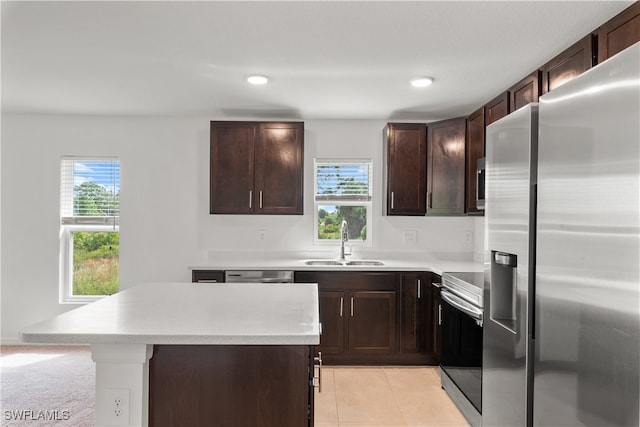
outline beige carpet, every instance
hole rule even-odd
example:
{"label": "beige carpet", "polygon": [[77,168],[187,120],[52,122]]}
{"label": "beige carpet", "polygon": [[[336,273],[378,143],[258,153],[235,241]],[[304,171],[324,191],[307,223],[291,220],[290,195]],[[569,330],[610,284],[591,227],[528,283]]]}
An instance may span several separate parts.
{"label": "beige carpet", "polygon": [[95,417],[95,366],[91,358],[89,346],[0,346],[0,426],[93,426]]}

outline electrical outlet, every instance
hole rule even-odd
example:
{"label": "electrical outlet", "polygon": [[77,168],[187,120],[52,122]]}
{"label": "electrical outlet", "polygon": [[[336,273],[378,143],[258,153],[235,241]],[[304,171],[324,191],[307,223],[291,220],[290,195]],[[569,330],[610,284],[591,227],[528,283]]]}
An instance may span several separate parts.
{"label": "electrical outlet", "polygon": [[130,389],[107,389],[105,392],[105,400],[107,403],[108,425],[119,426],[125,426],[129,425],[129,407]]}
{"label": "electrical outlet", "polygon": [[470,230],[465,230],[464,233],[464,244],[467,246],[473,246],[474,242],[473,236],[473,232]]}
{"label": "electrical outlet", "polygon": [[417,230],[411,230],[407,229],[402,231],[403,241],[403,245],[407,247],[413,247],[417,246]]}
{"label": "electrical outlet", "polygon": [[258,230],[258,238],[259,242],[264,243],[266,243],[267,239],[267,230]]}

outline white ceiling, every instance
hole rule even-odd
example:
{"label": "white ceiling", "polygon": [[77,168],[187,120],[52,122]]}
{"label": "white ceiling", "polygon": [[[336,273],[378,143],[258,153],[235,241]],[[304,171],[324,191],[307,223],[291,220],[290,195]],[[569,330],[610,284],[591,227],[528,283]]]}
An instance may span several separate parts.
{"label": "white ceiling", "polygon": [[[213,119],[238,118],[434,120],[467,115],[634,2],[630,1],[515,1],[507,2],[357,1],[219,2],[215,1],[115,2],[2,2],[2,111],[110,115],[206,115]],[[434,76],[435,84],[425,89],[413,89],[407,81],[422,75]],[[246,84],[246,76],[256,73],[267,75],[273,82],[259,87]]]}

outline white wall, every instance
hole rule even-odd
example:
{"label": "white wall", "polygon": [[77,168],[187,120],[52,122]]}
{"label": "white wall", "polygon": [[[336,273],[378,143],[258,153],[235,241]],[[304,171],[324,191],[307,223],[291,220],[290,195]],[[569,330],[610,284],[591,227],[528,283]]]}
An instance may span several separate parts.
{"label": "white wall", "polygon": [[[303,216],[208,215],[209,165],[209,117],[165,118],[21,115],[2,115],[1,196],[1,292],[2,340],[8,342],[16,339],[22,327],[76,307],[58,304],[59,244],[59,177],[60,157],[64,155],[119,156],[121,160],[121,214],[120,275],[121,289],[146,281],[190,281],[190,273],[186,266],[203,263],[211,251],[256,252],[326,250],[313,246],[313,157],[343,157],[372,158],[374,162],[374,189],[373,246],[367,250],[473,258],[483,244],[473,237],[482,226],[482,219],[462,217],[449,218],[401,217],[383,217],[382,155],[384,122],[375,120],[347,121],[337,120],[305,121],[305,203]],[[403,246],[402,234],[403,229],[417,230],[417,245]],[[258,242],[258,230],[267,230],[267,243]],[[471,232],[472,241],[466,241],[466,232]]]}

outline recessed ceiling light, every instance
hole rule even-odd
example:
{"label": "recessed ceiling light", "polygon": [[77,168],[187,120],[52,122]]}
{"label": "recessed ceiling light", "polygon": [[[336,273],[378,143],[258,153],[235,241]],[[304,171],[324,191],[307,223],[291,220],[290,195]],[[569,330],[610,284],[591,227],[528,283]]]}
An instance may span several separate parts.
{"label": "recessed ceiling light", "polygon": [[419,88],[426,87],[432,84],[433,82],[433,78],[431,77],[420,77],[422,78],[418,78],[411,80],[410,84],[414,87]]}
{"label": "recessed ceiling light", "polygon": [[257,85],[262,85],[267,83],[269,79],[265,76],[259,75],[254,75],[247,78],[247,81],[252,84]]}

